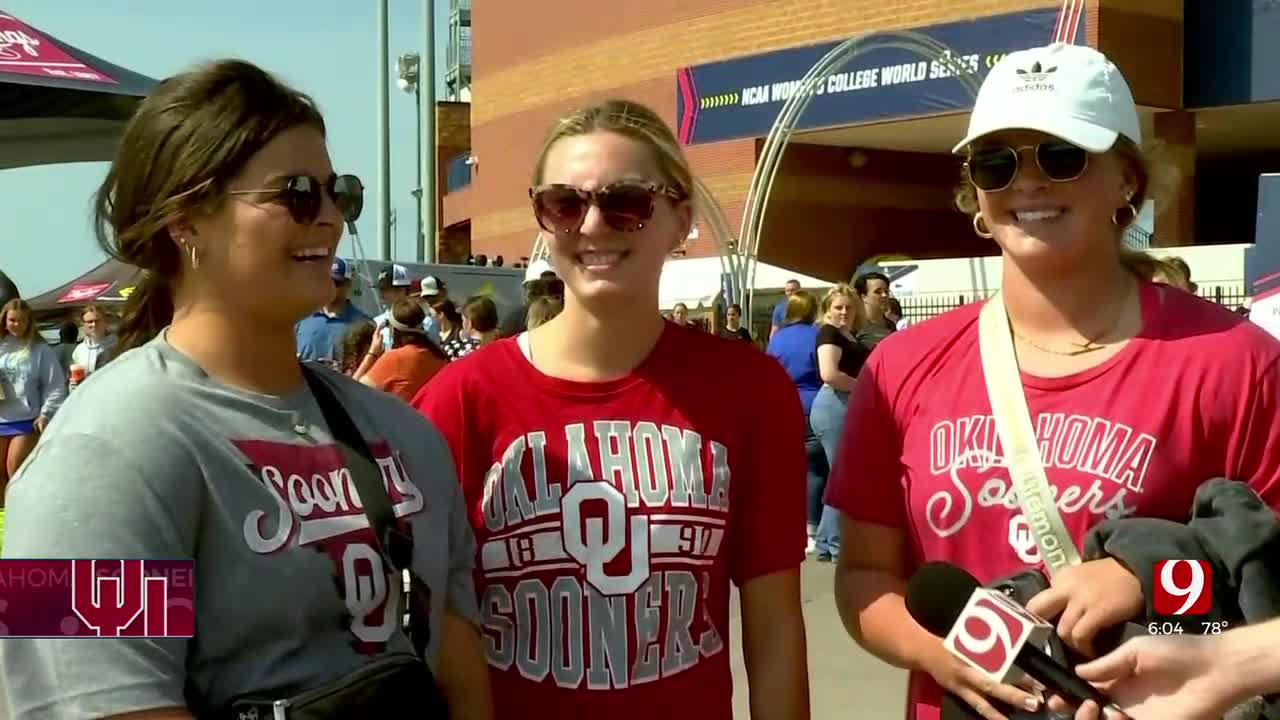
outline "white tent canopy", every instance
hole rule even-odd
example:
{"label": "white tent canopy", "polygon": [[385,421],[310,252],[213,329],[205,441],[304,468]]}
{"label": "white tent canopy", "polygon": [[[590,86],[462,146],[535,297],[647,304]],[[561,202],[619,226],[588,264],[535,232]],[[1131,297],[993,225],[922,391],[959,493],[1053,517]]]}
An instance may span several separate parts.
{"label": "white tent canopy", "polygon": [[[683,303],[691,309],[712,307],[721,291],[725,268],[719,256],[670,260],[665,264],[660,281],[659,298],[660,310],[669,310],[677,303]],[[794,279],[805,289],[823,289],[831,287],[833,283],[762,262],[756,262],[754,289],[757,293],[774,291],[780,292],[787,281]]]}

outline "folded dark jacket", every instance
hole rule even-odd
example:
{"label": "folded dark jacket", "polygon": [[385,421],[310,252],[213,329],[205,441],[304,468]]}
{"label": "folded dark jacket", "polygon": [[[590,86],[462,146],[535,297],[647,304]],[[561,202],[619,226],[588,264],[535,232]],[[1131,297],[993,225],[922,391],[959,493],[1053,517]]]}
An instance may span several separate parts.
{"label": "folded dark jacket", "polygon": [[[1252,624],[1280,616],[1280,517],[1245,483],[1215,477],[1197,489],[1190,518],[1186,524],[1150,518],[1122,518],[1103,521],[1086,535],[1084,557],[1089,560],[1110,556],[1128,568],[1140,580],[1147,603],[1147,615],[1143,622],[1182,620],[1158,615],[1152,606],[1155,562],[1162,560],[1183,559],[1207,561],[1211,566],[1213,601],[1211,613],[1191,619],[1193,626],[1182,625],[1188,634],[1197,634],[1203,630],[1198,623]],[[1224,720],[1280,720],[1280,703],[1275,696],[1252,699],[1229,712]]]}
{"label": "folded dark jacket", "polygon": [[1160,560],[1185,559],[1208,561],[1212,571],[1213,607],[1209,615],[1197,617],[1197,622],[1254,623],[1280,616],[1280,517],[1245,483],[1215,477],[1197,489],[1189,521],[1185,524],[1150,518],[1122,518],[1107,520],[1094,527],[1085,538],[1084,557],[1089,560],[1110,556],[1128,568],[1140,581],[1148,604],[1147,621],[1167,620],[1154,612],[1150,602],[1154,595],[1154,564]]}

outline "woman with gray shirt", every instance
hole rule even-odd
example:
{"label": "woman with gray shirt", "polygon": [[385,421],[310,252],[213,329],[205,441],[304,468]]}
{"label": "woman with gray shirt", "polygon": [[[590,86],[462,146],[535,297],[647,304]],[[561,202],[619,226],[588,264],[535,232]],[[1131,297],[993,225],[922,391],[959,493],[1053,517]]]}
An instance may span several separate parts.
{"label": "woman with gray shirt", "polygon": [[3,492],[8,479],[12,478],[36,445],[37,440],[66,397],[66,380],[57,351],[45,342],[37,332],[30,306],[22,299],[12,299],[0,309],[0,507],[3,507]]}
{"label": "woman with gray shirt", "polygon": [[[101,244],[112,256],[145,272],[124,309],[117,355],[71,395],[65,408],[11,484],[3,551],[6,558],[194,558],[195,637],[101,638],[81,643],[49,638],[9,638],[0,643],[0,672],[14,716],[30,720],[116,717],[166,720],[259,716],[230,707],[240,697],[284,699],[346,681],[358,672],[395,665],[394,684],[374,675],[371,691],[343,706],[343,717],[381,717],[386,699],[415,705],[424,717],[437,685],[457,720],[489,720],[491,712],[472,575],[475,547],[450,455],[439,432],[403,402],[324,367],[299,365],[294,325],[334,295],[330,268],[345,222],[355,222],[364,201],[358,178],[335,173],[327,147],[324,120],[310,99],[248,63],[227,59],[169,78],[142,102],[123,132],[116,158],[98,194],[96,212]],[[413,541],[409,552],[372,531],[365,503],[387,507],[395,537]],[[413,580],[412,602],[403,597],[402,562]],[[386,491],[362,499],[361,487]]]}

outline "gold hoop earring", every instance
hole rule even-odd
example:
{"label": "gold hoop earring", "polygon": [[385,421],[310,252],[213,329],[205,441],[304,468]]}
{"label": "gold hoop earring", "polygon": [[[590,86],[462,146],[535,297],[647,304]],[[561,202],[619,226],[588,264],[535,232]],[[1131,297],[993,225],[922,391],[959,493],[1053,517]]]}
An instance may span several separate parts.
{"label": "gold hoop earring", "polygon": [[187,250],[190,258],[192,270],[198,269],[199,263],[199,256],[197,247],[188,244],[185,238],[184,238],[179,241]]}
{"label": "gold hoop earring", "polygon": [[[1123,207],[1119,208],[1113,213],[1112,220],[1113,224],[1119,227],[1126,227],[1136,219],[1138,212],[1134,205],[1130,202]],[[1119,219],[1122,212],[1127,210],[1128,214],[1127,219],[1123,220]]]}
{"label": "gold hoop earring", "polygon": [[990,239],[993,237],[993,233],[987,228],[983,222],[983,217],[980,211],[973,216],[972,222],[975,233],[980,237],[986,239]]}

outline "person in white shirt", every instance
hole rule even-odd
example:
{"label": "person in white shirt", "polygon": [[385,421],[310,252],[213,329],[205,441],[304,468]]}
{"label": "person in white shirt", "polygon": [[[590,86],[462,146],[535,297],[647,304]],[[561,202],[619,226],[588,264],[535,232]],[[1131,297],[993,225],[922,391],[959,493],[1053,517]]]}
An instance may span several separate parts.
{"label": "person in white shirt", "polygon": [[[72,353],[71,363],[83,369],[86,378],[94,372],[108,360],[110,351],[115,347],[115,337],[108,334],[106,314],[97,305],[89,304],[81,311],[81,321],[84,340],[77,345]],[[69,388],[74,389],[78,383],[72,382]]]}

